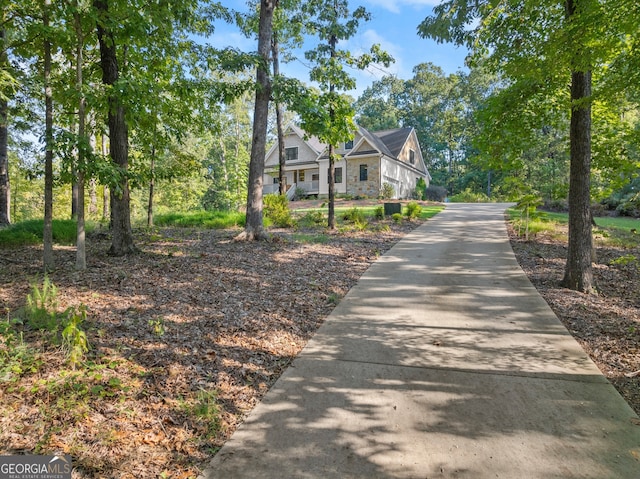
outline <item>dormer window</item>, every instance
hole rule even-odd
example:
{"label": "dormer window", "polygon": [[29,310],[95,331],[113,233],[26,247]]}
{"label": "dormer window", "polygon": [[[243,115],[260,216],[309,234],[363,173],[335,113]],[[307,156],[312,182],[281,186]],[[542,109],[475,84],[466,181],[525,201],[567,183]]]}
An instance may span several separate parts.
{"label": "dormer window", "polygon": [[349,150],[353,149],[354,143],[353,139],[344,143],[344,148],[345,150]]}
{"label": "dormer window", "polygon": [[411,149],[409,152],[409,160],[411,165],[414,165],[415,163],[415,151]]}
{"label": "dormer window", "polygon": [[285,161],[293,161],[298,160],[298,147],[288,147],[290,148],[285,148]]}

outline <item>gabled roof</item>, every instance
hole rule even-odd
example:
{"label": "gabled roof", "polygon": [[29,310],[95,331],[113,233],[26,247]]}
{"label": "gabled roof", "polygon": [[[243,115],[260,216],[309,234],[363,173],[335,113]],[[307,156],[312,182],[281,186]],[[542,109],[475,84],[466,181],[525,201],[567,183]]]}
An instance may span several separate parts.
{"label": "gabled roof", "polygon": [[[346,153],[346,157],[379,153],[393,159],[397,160],[404,147],[413,131],[413,128],[407,127],[372,132],[362,127],[358,126],[358,131],[361,137],[360,141],[356,144],[352,150]],[[318,159],[326,159],[328,154],[328,145],[323,143],[315,136],[306,136],[306,132],[292,122],[286,128],[285,133],[293,132],[305,141],[308,146],[318,154]],[[362,149],[366,142],[368,148]]]}
{"label": "gabled roof", "polygon": [[290,123],[287,128],[285,133],[290,130],[297,134],[301,138],[315,151],[319,154],[323,152],[327,147],[327,145],[321,142],[318,138],[314,136],[310,136],[306,137],[306,133],[300,128],[294,124]]}
{"label": "gabled roof", "polygon": [[[363,127],[359,127],[359,131],[364,140],[376,150],[382,154],[392,158],[397,159],[408,139],[413,129],[406,127],[375,132],[371,132]],[[363,142],[362,139],[357,146],[352,150],[354,155],[365,152],[359,149]]]}
{"label": "gabled roof", "polygon": [[409,126],[404,128],[399,128],[375,132],[374,134],[388,149],[392,157],[397,158],[407,141],[413,129]]}

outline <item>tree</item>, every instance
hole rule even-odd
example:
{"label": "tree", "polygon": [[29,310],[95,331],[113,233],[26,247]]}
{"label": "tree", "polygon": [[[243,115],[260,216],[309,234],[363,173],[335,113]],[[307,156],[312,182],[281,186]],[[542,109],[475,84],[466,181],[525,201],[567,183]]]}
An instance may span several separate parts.
{"label": "tree", "polygon": [[43,260],[45,272],[52,270],[54,268],[52,222],[53,216],[53,158],[54,154],[53,137],[53,98],[51,84],[52,56],[52,48],[49,30],[50,24],[50,18],[51,0],[45,0],[42,14],[44,35],[43,41],[44,45],[43,52],[44,68],[43,68],[45,99],[45,186],[44,196],[45,198],[44,213],[43,238]]}
{"label": "tree", "polygon": [[74,0],[73,7],[73,21],[76,38],[75,60],[76,64],[76,89],[78,93],[78,106],[77,153],[77,191],[76,204],[77,208],[76,213],[77,226],[76,255],[76,269],[81,270],[86,270],[85,215],[85,173],[86,169],[85,160],[86,157],[85,150],[89,143],[86,137],[85,131],[86,115],[85,111],[86,103],[83,90],[84,86],[83,70],[84,62],[83,51],[84,53],[84,34],[81,21],[81,9],[78,0]]}
{"label": "tree", "polygon": [[12,85],[13,80],[8,71],[8,60],[6,36],[6,31],[4,27],[5,19],[4,20],[5,12],[0,13],[0,117],[0,226],[11,224],[10,206],[11,202],[10,197],[10,184],[9,175],[8,152],[8,97],[4,92]]}
{"label": "tree", "polygon": [[256,69],[256,87],[251,151],[249,171],[245,230],[235,239],[240,240],[264,240],[268,238],[264,230],[263,221],[263,203],[262,194],[264,162],[266,151],[267,127],[270,101],[272,89],[269,68],[270,63],[269,56],[272,39],[273,17],[278,4],[278,0],[260,0],[260,7],[258,43],[258,54],[260,62]]}
{"label": "tree", "polygon": [[124,103],[116,88],[120,72],[117,51],[118,46],[112,27],[114,20],[109,8],[111,0],[94,0],[94,4],[97,14],[97,33],[100,51],[100,64],[102,71],[102,80],[108,89],[108,124],[110,144],[110,157],[117,168],[119,178],[112,187],[111,196],[112,222],[112,241],[109,253],[116,256],[122,256],[136,251],[130,219],[130,198],[129,181],[127,176],[129,161],[129,149],[128,126],[126,121]]}
{"label": "tree", "polygon": [[237,210],[242,204],[246,204],[248,175],[248,168],[250,160],[251,140],[251,119],[250,114],[253,103],[252,95],[248,92],[226,105],[222,105],[218,118],[220,125],[200,137],[209,150],[203,155],[206,172],[206,177],[210,185],[202,200],[203,207],[208,210]]}
{"label": "tree", "polygon": [[403,80],[394,76],[388,75],[379,80],[374,82],[371,86],[364,90],[363,94],[358,98],[354,106],[356,111],[356,118],[359,125],[371,131],[376,131],[397,128],[401,125],[401,117],[402,113],[399,98],[403,93],[406,87],[406,82]]}
{"label": "tree", "polygon": [[354,118],[355,112],[349,99],[339,92],[355,89],[355,79],[347,73],[346,67],[364,69],[373,63],[381,63],[388,67],[393,59],[377,45],[372,46],[370,52],[357,56],[346,50],[338,48],[339,42],[349,39],[357,32],[361,21],[367,21],[371,16],[362,6],[351,12],[347,0],[334,0],[330,2],[319,0],[312,0],[305,3],[303,10],[308,19],[306,23],[310,32],[318,36],[320,43],[315,49],[307,51],[304,56],[312,63],[310,79],[319,85],[321,94],[308,93],[306,98],[296,108],[302,119],[302,127],[307,134],[318,137],[320,141],[328,145],[329,167],[329,186],[328,228],[335,229],[335,158],[334,149],[339,143],[352,139],[355,128]]}
{"label": "tree", "polygon": [[[544,115],[547,109],[560,105],[571,114],[570,138],[569,247],[564,283],[567,287],[590,293],[594,288],[591,267],[591,239],[589,179],[590,175],[591,135],[592,72],[611,60],[619,50],[623,36],[612,20],[611,9],[596,0],[578,0],[529,2],[524,0],[502,3],[498,7],[490,0],[449,0],[435,7],[434,16],[426,18],[419,28],[419,35],[442,41],[449,41],[470,46],[477,57],[486,56],[488,68],[502,76],[508,89],[515,88],[532,93],[547,100],[538,104],[538,113]],[[569,80],[571,84],[571,94],[559,102],[556,95]],[[527,96],[508,114],[517,115],[524,111]],[[494,116],[495,123],[500,123],[502,118]]]}
{"label": "tree", "polygon": [[[453,194],[477,183],[481,172],[472,160],[478,155],[473,143],[478,133],[478,124],[473,115],[479,111],[493,83],[493,77],[487,74],[481,66],[473,66],[468,73],[462,72],[446,75],[441,68],[429,63],[416,65],[413,77],[407,80],[402,80],[390,75],[372,84],[355,103],[359,125],[375,130],[394,128],[402,126],[415,128],[424,157],[435,185],[446,185]],[[488,180],[486,176],[482,181],[482,192]]]}

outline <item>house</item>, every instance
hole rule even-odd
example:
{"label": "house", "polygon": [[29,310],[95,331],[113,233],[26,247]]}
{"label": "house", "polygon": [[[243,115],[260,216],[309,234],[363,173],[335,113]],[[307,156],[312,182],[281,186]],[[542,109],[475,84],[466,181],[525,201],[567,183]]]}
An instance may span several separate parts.
{"label": "house", "polygon": [[[414,191],[419,178],[423,178],[428,187],[431,178],[423,158],[415,130],[411,128],[403,128],[374,132],[358,127],[353,140],[338,146],[335,151],[339,158],[335,162],[335,190],[336,194],[375,198],[380,196],[384,184],[388,182],[393,188],[393,198],[402,199],[411,197]],[[285,178],[288,194],[292,196],[295,191],[303,191],[306,196],[317,195],[321,197],[328,195],[328,174],[329,162],[327,145],[322,143],[316,137],[307,137],[304,131],[291,123],[285,130]],[[263,181],[265,194],[278,192],[279,162],[277,144],[267,151]]]}

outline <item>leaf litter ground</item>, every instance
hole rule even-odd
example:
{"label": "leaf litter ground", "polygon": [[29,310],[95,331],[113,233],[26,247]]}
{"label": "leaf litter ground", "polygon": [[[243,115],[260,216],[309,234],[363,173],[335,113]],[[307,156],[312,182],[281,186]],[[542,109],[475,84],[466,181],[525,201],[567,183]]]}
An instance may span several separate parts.
{"label": "leaf litter ground", "polygon": [[[55,247],[56,271],[48,276],[58,288],[59,310],[83,304],[88,308],[87,332],[91,348],[85,365],[75,370],[66,367],[59,349],[51,346],[42,333],[24,327],[24,344],[38,351],[35,372],[5,376],[0,383],[0,454],[65,453],[74,457],[74,477],[135,478],[158,477],[195,477],[297,354],[339,301],[373,262],[419,222],[405,222],[401,225],[385,221],[389,229],[334,234],[311,232],[319,241],[296,241],[289,232],[279,232],[272,242],[249,243],[232,241],[238,230],[165,229],[137,235],[136,242],[143,253],[124,258],[107,257],[108,237],[99,233],[90,238],[87,271],[74,273],[75,248]],[[32,283],[41,281],[41,248],[0,249],[0,304],[8,318],[23,305]]]}
{"label": "leaf litter ground", "polygon": [[[355,283],[368,266],[419,223],[389,224],[390,230],[321,235],[319,242],[299,242],[281,231],[278,241],[266,243],[233,243],[236,231],[208,231],[189,229],[166,229],[136,237],[142,253],[128,258],[108,257],[108,238],[98,233],[89,240],[88,271],[73,272],[74,248],[56,247],[57,270],[50,277],[59,289],[60,310],[83,303],[89,307],[88,334],[92,348],[83,367],[73,370],[65,366],[59,350],[48,346],[41,333],[24,329],[24,343],[39,351],[35,371],[0,383],[0,454],[47,453],[62,452],[73,455],[77,478],[195,477],[311,337],[335,305]],[[525,242],[512,234],[512,245],[525,272],[570,331],[635,410],[640,408],[640,355],[640,307],[637,264],[610,266],[612,260],[630,252],[600,247],[596,273],[600,295],[587,296],[559,288],[566,250],[562,242],[545,238]],[[23,305],[31,283],[39,279],[42,253],[39,248],[0,249],[0,300],[7,317]]]}

